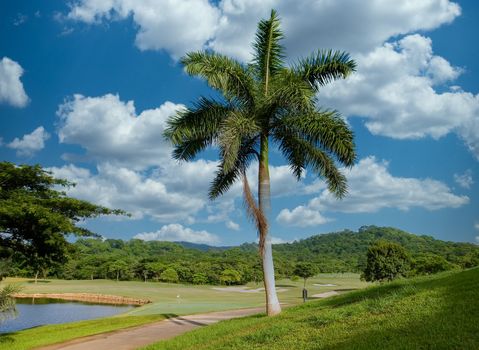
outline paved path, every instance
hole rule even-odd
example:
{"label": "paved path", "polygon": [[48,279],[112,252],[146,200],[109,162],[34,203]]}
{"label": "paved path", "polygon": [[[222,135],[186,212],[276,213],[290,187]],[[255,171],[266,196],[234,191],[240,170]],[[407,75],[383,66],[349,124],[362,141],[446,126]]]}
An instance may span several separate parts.
{"label": "paved path", "polygon": [[224,320],[246,316],[264,312],[264,308],[251,308],[249,309],[231,310],[201,314],[176,317],[149,324],[128,329],[85,337],[62,343],[39,348],[36,350],[55,350],[59,349],[66,350],[129,350],[138,348],[165,339],[169,339],[193,329],[218,322]]}

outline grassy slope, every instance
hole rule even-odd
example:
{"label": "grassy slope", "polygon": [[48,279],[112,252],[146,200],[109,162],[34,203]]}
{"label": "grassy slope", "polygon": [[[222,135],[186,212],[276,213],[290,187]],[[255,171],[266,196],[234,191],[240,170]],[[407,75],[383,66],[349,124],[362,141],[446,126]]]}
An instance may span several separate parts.
{"label": "grassy slope", "polygon": [[285,310],[281,315],[273,318],[258,316],[224,322],[194,331],[169,341],[161,342],[145,348],[149,350],[160,349],[300,349],[479,349],[479,268],[471,270],[401,281],[353,292],[329,299],[312,302]]}

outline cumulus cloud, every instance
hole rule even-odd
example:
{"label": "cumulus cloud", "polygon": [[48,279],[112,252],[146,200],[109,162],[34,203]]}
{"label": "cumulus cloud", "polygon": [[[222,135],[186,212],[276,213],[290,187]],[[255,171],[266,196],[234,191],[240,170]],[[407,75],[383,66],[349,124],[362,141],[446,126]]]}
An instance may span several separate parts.
{"label": "cumulus cloud", "polygon": [[99,161],[106,161],[124,164],[137,169],[159,164],[165,159],[169,159],[171,150],[163,136],[166,120],[183,106],[166,101],[160,108],[145,110],[137,116],[133,101],[124,102],[120,100],[119,96],[110,94],[98,97],[87,97],[77,94],[59,106],[57,113],[60,120],[58,131],[60,143],[79,144],[87,151],[87,155]]}
{"label": "cumulus cloud", "polygon": [[227,221],[226,224],[227,228],[232,229],[230,230],[239,231],[240,229],[240,225],[237,223],[231,220]]}
{"label": "cumulus cloud", "polygon": [[188,0],[182,1],[156,0],[139,1],[121,0],[109,1],[83,0],[74,2],[66,18],[89,23],[98,23],[104,20],[115,20],[127,18],[131,16],[138,27],[138,32],[136,38],[136,46],[142,50],[165,50],[176,58],[182,55],[187,51],[202,49],[205,44],[215,33],[220,16],[219,10],[210,4],[208,0]]}
{"label": "cumulus cloud", "polygon": [[358,2],[354,0],[330,1],[305,0],[300,2],[273,0],[223,0],[216,4],[205,0],[192,0],[179,3],[163,0],[153,0],[138,2],[123,0],[100,1],[96,0],[78,0],[72,5],[67,18],[88,23],[98,23],[104,20],[113,20],[124,19],[131,15],[138,28],[136,43],[140,49],[166,50],[176,56],[207,46],[215,50],[245,60],[251,57],[251,46],[258,20],[268,16],[271,8],[277,9],[282,19],[284,31],[287,33],[285,45],[292,56],[303,55],[310,52],[311,48],[321,47],[346,49],[350,51],[361,52],[368,51],[394,36],[420,30],[430,30],[452,21],[462,12],[458,5],[447,0],[430,0],[406,3],[395,1],[371,2]]}
{"label": "cumulus cloud", "polygon": [[[135,217],[147,216],[163,222],[176,221],[192,223],[199,212],[205,210],[207,217],[203,222],[231,222],[230,214],[235,210],[234,199],[241,195],[241,187],[238,183],[222,198],[212,203],[207,198],[208,189],[218,165],[216,161],[198,159],[192,162],[177,162],[171,158],[172,146],[162,138],[167,119],[184,106],[166,102],[158,108],[136,112],[133,101],[124,102],[116,95],[109,94],[98,97],[87,97],[77,94],[61,105],[58,110],[59,123],[58,132],[60,142],[79,145],[86,150],[86,158],[97,163],[96,174],[71,165],[53,170],[80,185],[71,190],[71,194],[103,205],[125,209],[133,213]],[[79,155],[71,154],[66,156],[67,161],[77,159]]]}
{"label": "cumulus cloud", "polygon": [[291,226],[304,227],[315,226],[323,224],[331,220],[322,216],[320,212],[316,210],[303,206],[298,206],[292,210],[286,209],[281,210],[276,219],[279,223]]}
{"label": "cumulus cloud", "polygon": [[133,238],[149,241],[155,240],[162,241],[183,241],[195,243],[199,243],[212,245],[216,244],[220,242],[219,238],[215,235],[208,232],[204,230],[200,231],[196,231],[191,229],[192,228],[185,227],[180,224],[170,224],[162,227],[156,232],[150,232],[140,233],[134,236]]}
{"label": "cumulus cloud", "polygon": [[273,236],[271,236],[271,243],[274,244],[281,244],[290,243],[293,241],[291,240],[286,240],[282,238]]}
{"label": "cumulus cloud", "polygon": [[9,104],[15,107],[25,107],[29,100],[22,83],[20,79],[24,72],[24,71],[20,64],[7,57],[3,57],[0,61],[0,103],[4,103]]}
{"label": "cumulus cloud", "polygon": [[379,162],[373,157],[368,157],[359,161],[357,165],[351,169],[343,169],[349,183],[349,193],[343,200],[339,201],[326,189],[318,196],[313,198],[304,206],[298,206],[292,210],[283,209],[277,217],[277,221],[287,224],[298,226],[308,226],[307,221],[316,221],[320,225],[323,212],[364,213],[376,212],[384,208],[394,208],[405,211],[416,207],[431,210],[436,210],[444,208],[457,208],[470,202],[468,197],[454,194],[447,185],[437,180],[396,177],[389,172],[387,162]]}
{"label": "cumulus cloud", "polygon": [[396,42],[386,44],[366,54],[357,56],[359,69],[357,74],[343,81],[337,81],[324,88],[319,95],[321,103],[329,107],[333,107],[350,116],[359,116],[367,118],[366,126],[373,134],[387,136],[398,139],[414,139],[429,136],[437,139],[451,132],[456,132],[466,143],[479,160],[479,96],[456,88],[443,92],[436,92],[437,85],[451,81],[458,77],[462,70],[452,66],[444,59],[433,54],[431,39],[417,34],[407,36]]}
{"label": "cumulus cloud", "polygon": [[43,149],[45,145],[45,141],[49,139],[50,135],[46,132],[42,125],[36,129],[32,133],[24,135],[22,138],[16,138],[11,142],[7,144],[7,147],[16,150],[17,156],[23,156],[28,157],[32,156],[37,152]]}
{"label": "cumulus cloud", "polygon": [[468,189],[474,184],[473,178],[472,175],[472,171],[469,169],[462,174],[454,174],[454,180],[457,184],[463,188]]}
{"label": "cumulus cloud", "polygon": [[50,168],[56,177],[68,179],[78,185],[68,190],[68,194],[74,197],[86,200],[109,207],[123,209],[132,214],[135,219],[149,217],[161,222],[181,221],[186,222],[194,221],[193,216],[205,207],[206,200],[206,193],[194,192],[187,188],[181,191],[176,191],[169,186],[167,181],[169,177],[164,177],[160,171],[148,172],[136,171],[129,168],[101,162],[97,167],[96,175],[87,169],[75,166],[70,164],[59,168],[55,167]]}

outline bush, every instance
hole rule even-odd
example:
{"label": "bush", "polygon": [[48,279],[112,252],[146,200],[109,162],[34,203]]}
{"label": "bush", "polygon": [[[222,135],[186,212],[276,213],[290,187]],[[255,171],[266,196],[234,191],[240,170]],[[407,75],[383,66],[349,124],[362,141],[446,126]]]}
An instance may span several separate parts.
{"label": "bush", "polygon": [[398,277],[407,275],[410,269],[410,259],[406,250],[400,245],[396,243],[383,240],[379,240],[369,247],[367,253],[367,260],[365,268],[361,276],[361,278],[367,281],[391,281]]}

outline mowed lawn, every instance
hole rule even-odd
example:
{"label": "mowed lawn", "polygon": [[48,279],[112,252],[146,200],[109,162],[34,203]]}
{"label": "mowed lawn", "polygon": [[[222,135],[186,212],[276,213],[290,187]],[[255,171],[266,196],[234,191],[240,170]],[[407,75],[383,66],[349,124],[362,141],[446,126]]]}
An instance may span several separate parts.
{"label": "mowed lawn", "polygon": [[285,349],[289,350],[298,349],[365,349],[453,349],[468,350],[479,349],[479,268],[466,271],[453,272],[384,284],[319,301],[313,301],[306,304],[287,309],[280,315],[270,318],[262,315],[227,321],[193,331],[168,341],[164,341],[144,348],[144,350],[177,349],[187,350],[214,349]]}
{"label": "mowed lawn", "polygon": [[[181,315],[221,310],[264,306],[264,295],[263,291],[250,293],[228,291],[222,290],[227,286],[213,286],[207,285],[199,286],[150,282],[140,282],[100,280],[69,281],[63,280],[41,280],[35,285],[30,279],[16,279],[10,278],[0,283],[0,288],[7,283],[18,283],[22,285],[24,293],[98,293],[145,299],[150,299],[152,303],[134,309],[121,315],[100,319],[77,322],[60,325],[51,325],[5,334],[0,334],[0,350],[22,350],[65,341],[76,338],[140,325],[160,320],[166,316]],[[307,286],[310,295],[335,290],[343,292],[366,287],[368,284],[359,280],[359,274],[320,274],[318,277],[308,280]],[[302,281],[280,280],[277,284],[280,301],[286,306],[294,305],[302,303]],[[252,290],[263,287],[253,283],[246,286],[238,286],[243,289]],[[334,284],[334,286],[315,286],[315,284]]]}

